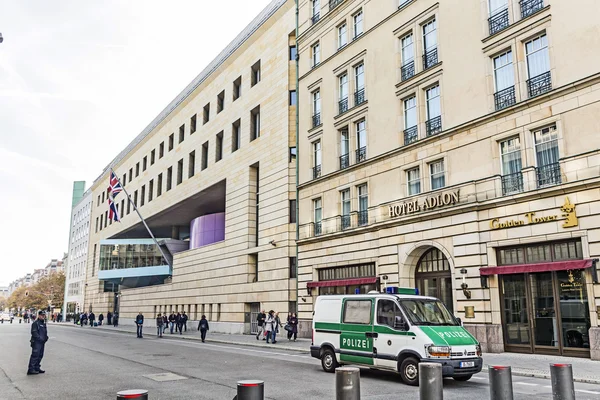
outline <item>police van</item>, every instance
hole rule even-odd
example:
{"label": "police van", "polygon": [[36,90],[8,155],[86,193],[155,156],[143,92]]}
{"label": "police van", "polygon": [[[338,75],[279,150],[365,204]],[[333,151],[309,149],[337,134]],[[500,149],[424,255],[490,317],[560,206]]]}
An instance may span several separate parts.
{"label": "police van", "polygon": [[375,369],[392,370],[398,372],[404,382],[410,385],[418,385],[418,362],[433,362],[441,364],[443,376],[450,376],[459,381],[467,381],[475,374],[481,371],[483,363],[480,344],[446,308],[442,302],[436,298],[417,295],[417,289],[388,288],[387,293],[370,292],[369,294],[319,296],[316,300],[313,319],[313,342],[311,346],[311,356],[321,360],[322,368],[327,372],[334,372],[337,367],[344,364],[351,364]]}

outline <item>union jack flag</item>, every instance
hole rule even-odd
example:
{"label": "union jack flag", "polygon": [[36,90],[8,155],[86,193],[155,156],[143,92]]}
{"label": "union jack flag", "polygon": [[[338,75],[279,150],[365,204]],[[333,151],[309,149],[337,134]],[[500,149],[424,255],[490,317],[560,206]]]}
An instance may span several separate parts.
{"label": "union jack flag", "polygon": [[109,206],[109,217],[112,221],[119,222],[120,222],[120,217],[118,212],[117,205],[113,202],[111,198],[109,196],[108,200]]}
{"label": "union jack flag", "polygon": [[111,171],[111,173],[109,183],[108,192],[112,194],[112,198],[114,199],[123,189],[115,173]]}

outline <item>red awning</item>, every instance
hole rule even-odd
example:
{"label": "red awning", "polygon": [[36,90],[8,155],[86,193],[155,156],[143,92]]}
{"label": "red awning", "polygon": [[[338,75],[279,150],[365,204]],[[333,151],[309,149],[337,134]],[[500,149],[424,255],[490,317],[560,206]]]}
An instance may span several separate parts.
{"label": "red awning", "polygon": [[376,277],[368,277],[366,278],[360,278],[337,280],[320,281],[308,282],[307,285],[308,288],[319,287],[329,287],[346,286],[366,284],[373,284],[377,282],[378,278]]}
{"label": "red awning", "polygon": [[511,274],[530,273],[553,271],[584,269],[592,266],[594,260],[589,259],[587,260],[578,260],[555,262],[546,263],[528,264],[515,265],[492,267],[484,267],[480,268],[480,275],[484,276],[491,275]]}

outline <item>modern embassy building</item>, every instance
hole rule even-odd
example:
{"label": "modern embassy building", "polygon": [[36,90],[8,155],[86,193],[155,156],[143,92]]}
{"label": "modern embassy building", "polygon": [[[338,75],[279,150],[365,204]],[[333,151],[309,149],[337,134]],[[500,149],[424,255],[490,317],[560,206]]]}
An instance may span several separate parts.
{"label": "modern embassy building", "polygon": [[[296,308],[296,224],[295,182],[296,144],[296,86],[295,7],[293,1],[275,0],[266,7],[131,143],[113,159],[92,186],[92,208],[86,283],[85,309],[97,313],[117,310],[122,323],[131,322],[140,310],[149,318],[159,313],[186,312],[193,321],[205,313],[215,331],[249,333],[257,328],[253,323],[260,309],[274,309],[285,315]],[[111,168],[115,172],[157,239],[158,247],[151,238],[123,191],[114,199],[123,221],[114,223],[109,217],[107,190]]]}
{"label": "modern embassy building", "polygon": [[589,33],[598,30],[595,1],[568,2],[553,0],[504,0],[447,2],[429,0],[387,1],[315,0],[300,2],[298,39],[299,67],[299,176],[298,305],[303,332],[309,332],[315,296],[333,293],[363,293],[388,286],[417,287],[422,294],[440,297],[489,352],[509,351],[600,358],[600,288],[597,263],[600,248],[600,37]]}

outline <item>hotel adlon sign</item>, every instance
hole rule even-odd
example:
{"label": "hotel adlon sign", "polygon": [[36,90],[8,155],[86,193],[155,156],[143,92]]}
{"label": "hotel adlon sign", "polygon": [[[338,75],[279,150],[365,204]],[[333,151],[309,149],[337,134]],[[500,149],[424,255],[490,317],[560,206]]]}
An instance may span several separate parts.
{"label": "hotel adlon sign", "polygon": [[457,204],[459,201],[459,191],[457,190],[452,192],[446,192],[416,200],[389,205],[388,210],[390,218],[398,217],[413,214],[422,211],[426,211]]}

